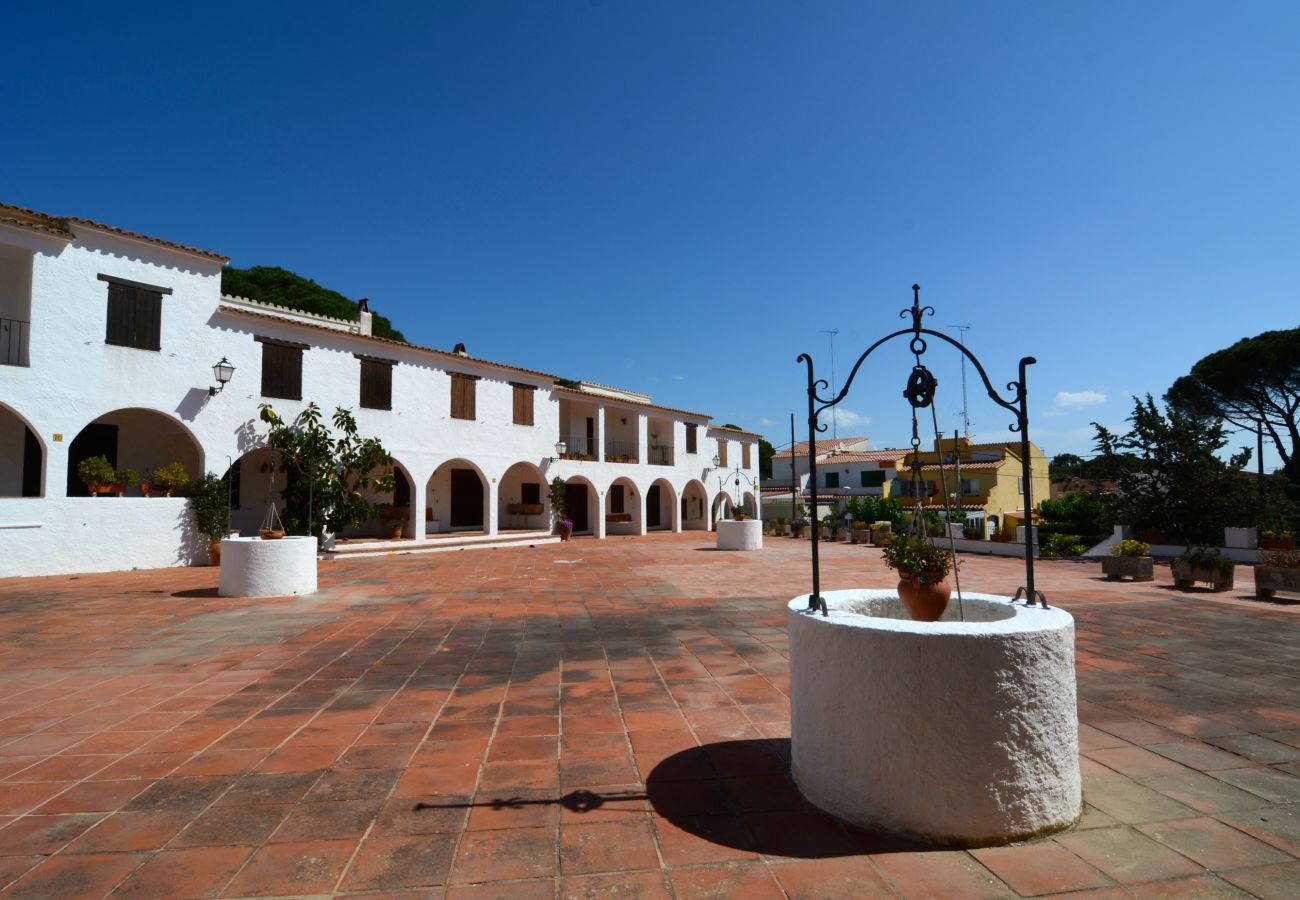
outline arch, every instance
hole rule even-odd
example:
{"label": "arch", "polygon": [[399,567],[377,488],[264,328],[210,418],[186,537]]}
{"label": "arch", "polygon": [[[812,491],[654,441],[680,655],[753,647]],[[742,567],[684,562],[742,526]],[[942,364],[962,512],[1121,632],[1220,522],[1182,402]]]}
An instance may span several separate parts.
{"label": "arch", "polygon": [[37,429],[13,407],[0,402],[0,498],[41,497],[45,495],[45,470],[47,451]]}
{"label": "arch", "polygon": [[393,492],[380,491],[373,482],[384,474],[384,467],[376,467],[367,473],[372,483],[362,490],[362,497],[374,507],[374,515],[372,519],[355,528],[344,529],[338,536],[342,537],[363,536],[389,538],[393,533],[390,523],[401,520],[402,537],[410,537],[411,520],[414,479],[408,467],[390,454],[395,483]]}
{"label": "arch", "polygon": [[637,486],[633,479],[627,476],[619,476],[614,479],[605,493],[604,512],[607,533],[625,535],[643,533],[644,505],[643,493]]}
{"label": "arch", "polygon": [[281,451],[268,447],[260,447],[249,450],[235,459],[221,476],[227,483],[229,502],[229,526],[244,536],[255,536],[266,519],[270,505],[274,502],[281,511],[283,502],[281,493],[285,485],[284,477],[280,472]]}
{"label": "arch", "polygon": [[706,488],[699,479],[691,479],[683,488],[679,504],[679,518],[681,530],[697,530],[706,531],[710,530],[710,519],[708,515],[708,496]]}
{"label": "arch", "polygon": [[759,509],[757,499],[752,491],[745,492],[740,505],[747,518],[758,518]]}
{"label": "arch", "polygon": [[488,531],[490,526],[490,493],[489,480],[478,465],[461,456],[443,462],[436,468],[426,484],[426,506],[431,512],[429,531],[445,532]]}
{"label": "arch", "polygon": [[566,513],[570,520],[574,522],[574,534],[582,534],[603,535],[603,529],[599,529],[600,515],[600,495],[592,481],[582,475],[574,475],[565,480],[567,509]]}
{"label": "arch", "polygon": [[645,501],[646,531],[666,530],[677,531],[681,530],[681,521],[677,493],[671,482],[666,478],[658,478],[650,486],[646,493]]}
{"label": "arch", "polygon": [[711,521],[716,524],[720,520],[726,519],[731,517],[731,511],[735,503],[730,494],[724,490],[719,492],[714,499],[711,508]]}
{"label": "arch", "polygon": [[497,493],[497,516],[499,524],[498,530],[529,530],[546,529],[551,519],[547,480],[543,472],[536,464],[524,460],[511,465],[499,478]]}
{"label": "arch", "polygon": [[[159,466],[175,461],[184,465],[191,478],[198,478],[203,472],[203,449],[190,430],[182,421],[165,412],[143,407],[128,407],[105,413],[87,424],[70,443],[68,451],[67,496],[89,496],[88,491],[76,471],[82,461],[93,456],[105,456],[116,470],[133,469],[141,481],[147,479],[148,473]],[[138,491],[138,483],[127,487],[127,495]]]}

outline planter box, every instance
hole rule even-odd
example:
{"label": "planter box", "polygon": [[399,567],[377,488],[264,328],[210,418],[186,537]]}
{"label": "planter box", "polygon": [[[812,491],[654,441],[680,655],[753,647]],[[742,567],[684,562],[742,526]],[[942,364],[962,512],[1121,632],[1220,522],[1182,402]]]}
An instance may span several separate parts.
{"label": "planter box", "polygon": [[864,544],[868,543],[869,535],[869,529],[852,529],[852,544]]}
{"label": "planter box", "polygon": [[1254,570],[1256,590],[1256,595],[1262,598],[1271,598],[1279,590],[1290,592],[1300,592],[1300,568],[1264,566],[1257,566]]}
{"label": "planter box", "polygon": [[1119,580],[1125,577],[1131,577],[1134,581],[1141,582],[1153,581],[1154,575],[1154,560],[1150,557],[1135,557],[1109,556],[1102,559],[1102,569],[1108,580]]}
{"label": "planter box", "polygon": [[1181,589],[1188,589],[1192,587],[1198,582],[1209,584],[1214,592],[1224,592],[1232,589],[1234,580],[1232,569],[1225,573],[1215,568],[1196,566],[1175,557],[1171,564],[1175,586]]}
{"label": "planter box", "polygon": [[843,527],[835,530],[835,540],[843,542],[850,542],[852,538],[851,528]]}

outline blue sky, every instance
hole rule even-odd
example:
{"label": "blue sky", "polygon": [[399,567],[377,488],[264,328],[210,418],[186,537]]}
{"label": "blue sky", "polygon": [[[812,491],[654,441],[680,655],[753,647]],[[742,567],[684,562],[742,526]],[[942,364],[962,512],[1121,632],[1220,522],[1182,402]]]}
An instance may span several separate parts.
{"label": "blue sky", "polygon": [[[1014,378],[1018,358],[1030,354],[1031,436],[1048,454],[1091,451],[1093,420],[1121,427],[1134,394],[1160,394],[1201,356],[1263,330],[1296,327],[1300,278],[1300,5],[1280,3],[946,3],[594,2],[153,5],[19,4],[6,11],[0,201],[81,216],[224,252],[235,265],[281,265],[355,298],[364,295],[415,342],[447,348],[463,340],[474,355],[647,392],[662,404],[700,411],[787,443],[791,411],[804,437],[804,373],[795,356],[809,350],[829,376],[832,328],[837,381],[869,343],[898,327],[916,281],[940,328],[970,324],[966,340],[999,386]],[[911,362],[902,343],[869,359],[844,405],[838,433],[867,434],[875,446],[902,446],[911,434],[903,388]],[[941,429],[961,428],[961,388],[956,352],[932,352]],[[979,439],[1007,437],[1008,416],[985,398],[969,371],[970,420]]]}

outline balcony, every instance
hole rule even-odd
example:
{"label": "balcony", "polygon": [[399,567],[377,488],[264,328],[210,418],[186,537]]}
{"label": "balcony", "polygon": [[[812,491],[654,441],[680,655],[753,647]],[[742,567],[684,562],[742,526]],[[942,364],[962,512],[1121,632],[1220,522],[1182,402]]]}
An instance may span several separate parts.
{"label": "balcony", "polygon": [[0,318],[0,364],[25,367],[29,367],[29,331],[30,325],[29,321],[5,318]]}
{"label": "balcony", "polygon": [[648,449],[648,462],[650,465],[665,466],[670,466],[674,465],[674,458],[673,447],[666,445],[651,445]]}
{"label": "balcony", "polygon": [[638,463],[637,452],[637,443],[633,441],[607,440],[605,444],[605,462],[633,464]]}
{"label": "balcony", "polygon": [[560,455],[560,459],[583,461],[595,461],[597,457],[594,443],[589,442],[585,434],[571,434],[563,439],[566,445],[566,451]]}

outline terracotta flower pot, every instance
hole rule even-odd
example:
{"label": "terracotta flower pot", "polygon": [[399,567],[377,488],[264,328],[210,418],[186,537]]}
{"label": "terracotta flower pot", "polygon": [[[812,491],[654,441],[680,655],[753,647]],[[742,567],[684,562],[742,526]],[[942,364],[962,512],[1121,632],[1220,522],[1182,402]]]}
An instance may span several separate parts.
{"label": "terracotta flower pot", "polygon": [[941,618],[949,602],[951,595],[951,587],[944,579],[927,581],[921,577],[903,576],[898,583],[898,594],[913,621],[936,621]]}
{"label": "terracotta flower pot", "polygon": [[259,537],[264,540],[282,539],[285,535],[284,530],[261,529],[259,532]]}
{"label": "terracotta flower pot", "polygon": [[559,536],[562,542],[568,541],[572,533],[572,528],[566,528],[561,525],[558,529]]}
{"label": "terracotta flower pot", "polygon": [[208,548],[208,552],[210,559],[211,566],[219,566],[221,557],[221,540],[209,542]]}

